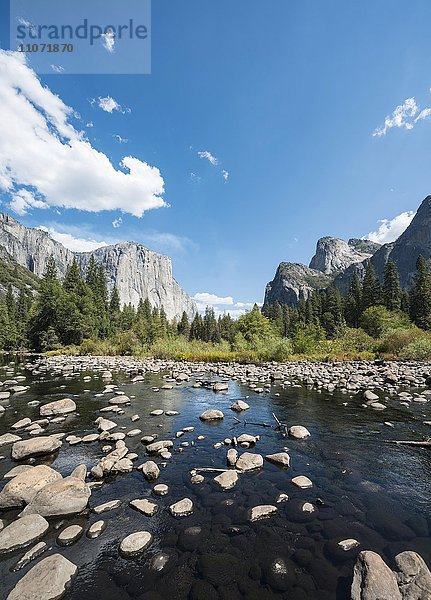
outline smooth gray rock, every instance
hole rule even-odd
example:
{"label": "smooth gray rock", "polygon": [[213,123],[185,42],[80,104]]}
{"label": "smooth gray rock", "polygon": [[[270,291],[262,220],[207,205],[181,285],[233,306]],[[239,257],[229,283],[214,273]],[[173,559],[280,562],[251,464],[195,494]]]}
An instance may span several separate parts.
{"label": "smooth gray rock", "polygon": [[77,514],[86,508],[91,492],[89,486],[81,479],[69,476],[44,486],[32,499],[22,512],[21,515],[34,514],[39,514],[47,517],[64,515]]}
{"label": "smooth gray rock", "polygon": [[146,461],[142,466],[142,471],[145,477],[148,481],[152,481],[158,478],[160,474],[160,470],[156,463],[153,461]]}
{"label": "smooth gray rock", "polygon": [[70,545],[77,541],[81,537],[83,533],[83,527],[79,525],[72,525],[67,527],[61,531],[57,538],[57,544],[65,546]]}
{"label": "smooth gray rock", "polygon": [[3,529],[0,533],[0,555],[22,548],[42,538],[49,528],[48,522],[41,515],[28,515],[14,521]]}
{"label": "smooth gray rock", "polygon": [[48,484],[62,479],[61,474],[46,465],[40,465],[27,469],[17,475],[6,484],[0,494],[0,508],[8,508],[19,507],[29,503],[40,490]]}
{"label": "smooth gray rock", "polygon": [[351,600],[401,600],[402,597],[397,584],[397,580],[394,574],[377,553],[370,551],[363,551],[359,553],[354,569],[353,580],[351,591]]}
{"label": "smooth gray rock", "polygon": [[263,467],[263,457],[259,454],[245,452],[240,455],[236,463],[236,468],[240,471],[249,471],[261,468]]}
{"label": "smooth gray rock", "polygon": [[397,570],[396,575],[398,584],[403,600],[421,600],[431,598],[431,575],[430,571],[422,557],[414,551],[406,551],[399,554],[395,557],[395,562]]}
{"label": "smooth gray rock", "polygon": [[203,421],[206,421],[221,420],[225,417],[222,411],[215,409],[208,409],[201,414],[199,418]]}
{"label": "smooth gray rock", "polygon": [[129,505],[145,515],[151,517],[156,513],[158,509],[158,505],[154,502],[147,499],[137,499],[129,501]]}
{"label": "smooth gray rock", "polygon": [[59,554],[54,554],[43,559],[32,567],[18,582],[7,597],[7,600],[58,600],[63,597],[66,592],[69,588],[78,570],[77,566],[64,557]]}
{"label": "smooth gray rock", "polygon": [[141,532],[136,532],[129,535],[123,539],[120,545],[119,550],[122,555],[127,557],[136,555],[141,553],[147,549],[151,544],[153,540],[153,536],[150,532],[144,531],[139,531]]}
{"label": "smooth gray rock", "polygon": [[39,436],[41,437],[31,439],[18,441],[13,444],[11,454],[13,459],[18,460],[22,460],[30,457],[44,455],[53,453],[61,447],[62,443],[60,440],[50,436]]}
{"label": "smooth gray rock", "polygon": [[20,436],[9,433],[7,433],[0,436],[0,447],[11,444],[15,442],[20,441],[22,438]]}
{"label": "smooth gray rock", "polygon": [[179,517],[183,517],[192,514],[193,510],[193,502],[189,498],[185,498],[171,505],[169,508],[170,513],[174,516]]}
{"label": "smooth gray rock", "polygon": [[265,456],[265,459],[275,464],[279,465],[283,467],[289,467],[290,465],[290,457],[288,453],[284,452],[281,452],[272,454]]}
{"label": "smooth gray rock", "polygon": [[45,417],[54,416],[67,414],[76,411],[76,404],[73,400],[68,398],[58,400],[54,401],[41,406],[40,407],[40,416]]}

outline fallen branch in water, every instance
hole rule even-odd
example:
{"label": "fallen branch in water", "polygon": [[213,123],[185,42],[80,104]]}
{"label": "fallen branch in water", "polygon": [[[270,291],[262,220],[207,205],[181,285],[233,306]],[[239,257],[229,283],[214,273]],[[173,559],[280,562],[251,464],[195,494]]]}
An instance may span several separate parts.
{"label": "fallen branch in water", "polygon": [[266,427],[272,427],[272,425],[267,423],[260,423],[252,422],[244,420],[244,424],[245,426],[250,425]]}
{"label": "fallen branch in water", "polygon": [[408,445],[426,447],[431,447],[431,441],[420,441],[400,440],[386,440],[387,443],[390,443],[400,445]]}
{"label": "fallen branch in water", "polygon": [[229,469],[223,469],[217,468],[205,467],[199,468],[197,467],[193,470],[200,472],[217,472],[221,473],[231,470]]}

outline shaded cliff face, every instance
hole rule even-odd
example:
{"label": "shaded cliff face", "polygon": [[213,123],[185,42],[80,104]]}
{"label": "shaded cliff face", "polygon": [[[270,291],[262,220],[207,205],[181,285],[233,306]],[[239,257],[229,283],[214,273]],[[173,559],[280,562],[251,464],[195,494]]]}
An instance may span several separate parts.
{"label": "shaded cliff face", "polygon": [[152,306],[163,307],[169,320],[181,317],[183,310],[192,318],[196,311],[196,305],[174,279],[172,273],[172,263],[169,257],[161,255],[133,242],[126,242],[98,249],[90,253],[74,253],[50,237],[48,233],[41,230],[27,228],[10,216],[0,212],[0,244],[16,262],[39,277],[44,273],[49,256],[54,256],[60,277],[64,276],[75,255],[83,273],[91,255],[104,266],[109,290],[116,285],[118,289],[121,303],[130,304],[136,307],[141,299],[148,298]]}
{"label": "shaded cliff face", "polygon": [[330,282],[330,277],[323,273],[299,263],[288,263],[282,262],[277,269],[274,279],[267,284],[265,292],[264,306],[270,305],[278,301],[280,304],[297,305],[300,300],[306,300],[313,290],[323,288],[328,286]]}
{"label": "shaded cliff face", "polygon": [[[302,299],[306,300],[313,291],[328,287],[338,275],[350,269],[352,265],[361,265],[362,261],[371,257],[379,246],[367,240],[351,239],[348,243],[341,239],[330,237],[323,237],[318,240],[315,254],[311,260],[309,267],[298,263],[280,263],[273,281],[267,284],[265,292],[264,307],[277,302],[294,306]],[[349,278],[347,286],[351,285]]]}

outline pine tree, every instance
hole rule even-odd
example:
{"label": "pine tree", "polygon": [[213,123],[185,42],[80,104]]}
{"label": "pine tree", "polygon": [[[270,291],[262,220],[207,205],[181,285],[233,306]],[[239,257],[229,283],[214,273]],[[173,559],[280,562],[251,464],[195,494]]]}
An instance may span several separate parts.
{"label": "pine tree", "polygon": [[348,294],[344,302],[344,312],[346,320],[349,326],[356,328],[358,328],[362,311],[362,287],[356,271],[353,276]]}
{"label": "pine tree", "polygon": [[49,257],[42,277],[44,281],[53,281],[57,279],[57,269],[54,257],[53,255],[49,255],[51,256]]}
{"label": "pine tree", "polygon": [[385,265],[384,274],[384,278],[382,290],[382,296],[383,304],[387,309],[392,311],[401,309],[401,290],[399,276],[397,267],[394,261],[390,257]]}
{"label": "pine tree", "polygon": [[191,324],[190,334],[190,338],[193,339],[202,340],[203,338],[203,328],[204,330],[202,316],[198,313],[196,313],[194,318]]}
{"label": "pine tree", "polygon": [[16,316],[16,303],[13,291],[12,286],[10,283],[7,288],[7,291],[5,299],[6,304],[8,312],[9,318],[12,321],[14,321]]}
{"label": "pine tree", "polygon": [[109,309],[111,316],[116,316],[120,311],[120,298],[118,290],[116,286],[115,285],[111,293],[110,301],[109,305]]}
{"label": "pine tree", "polygon": [[362,311],[363,311],[372,306],[380,304],[381,297],[381,293],[380,284],[373,265],[369,261],[366,271],[363,282],[362,297]]}
{"label": "pine tree", "polygon": [[190,332],[190,323],[186,312],[184,311],[183,310],[182,316],[177,328],[179,334],[184,336],[187,340],[188,339]]}
{"label": "pine tree", "polygon": [[414,323],[419,327],[427,330],[431,328],[431,275],[426,261],[422,255],[417,258],[416,268],[416,272],[410,294],[410,316]]}
{"label": "pine tree", "polygon": [[83,294],[83,281],[81,275],[80,269],[75,257],[74,258],[72,264],[68,267],[63,283],[63,287],[68,293]]}

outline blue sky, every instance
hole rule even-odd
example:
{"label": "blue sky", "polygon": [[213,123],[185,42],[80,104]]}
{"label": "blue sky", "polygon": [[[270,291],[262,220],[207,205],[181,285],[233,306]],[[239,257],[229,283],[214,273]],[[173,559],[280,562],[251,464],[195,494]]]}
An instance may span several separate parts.
{"label": "blue sky", "polygon": [[[76,151],[71,174],[54,160],[41,163],[40,187],[33,199],[16,192],[26,182],[18,153],[26,153],[31,137],[20,135],[29,122],[25,119],[13,126],[0,106],[3,146],[3,167],[13,153],[17,174],[12,185],[3,182],[2,207],[28,226],[45,226],[69,244],[88,247],[72,238],[110,243],[129,238],[172,257],[175,277],[191,295],[206,293],[227,299],[226,307],[238,312],[244,303],[263,300],[264,289],[281,260],[309,262],[318,236],[331,235],[347,239],[378,231],[382,218],[390,221],[377,237],[386,242],[409,223],[409,214],[431,190],[430,179],[431,93],[430,2],[417,0],[407,7],[397,0],[364,1],[274,0],[270,3],[252,0],[189,0],[185,2],[152,1],[152,73],[148,75],[41,75],[39,81],[80,117],[68,112],[62,126],[86,132],[87,141],[101,160],[93,162]],[[138,218],[133,183],[124,173],[131,165],[142,184],[149,180],[151,190],[139,206],[170,205],[151,209]],[[122,174],[112,179],[112,195],[104,202],[94,203],[106,167],[100,153]],[[20,88],[20,77],[31,79],[31,70],[15,71],[9,77],[0,72],[3,88]],[[8,48],[6,28],[0,29],[1,47]],[[76,192],[64,208],[60,194]],[[118,164],[126,156],[135,159],[119,169]],[[143,162],[159,170],[142,171]],[[10,106],[15,119],[22,117]]]}

